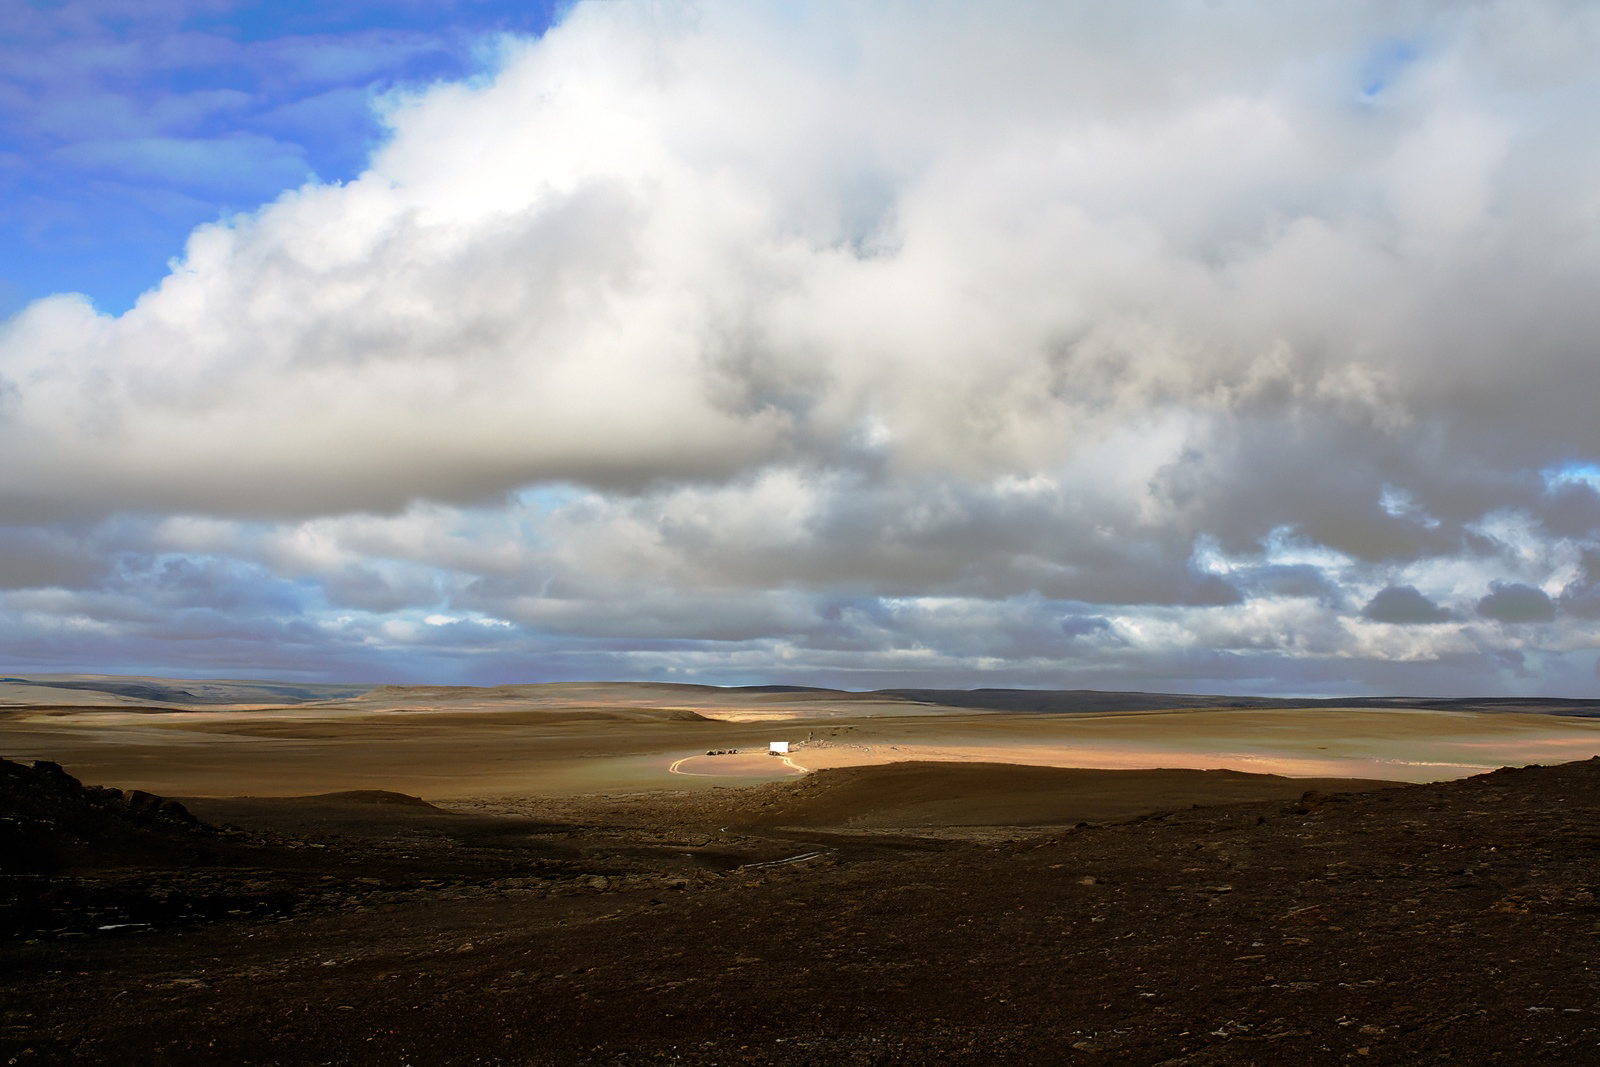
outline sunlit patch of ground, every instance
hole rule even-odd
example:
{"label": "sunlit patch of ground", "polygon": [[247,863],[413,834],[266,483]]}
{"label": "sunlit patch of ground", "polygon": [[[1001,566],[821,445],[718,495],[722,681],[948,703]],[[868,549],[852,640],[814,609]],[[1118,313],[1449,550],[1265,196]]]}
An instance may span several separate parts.
{"label": "sunlit patch of ground", "polygon": [[[1362,777],[1398,781],[1434,781],[1467,776],[1501,765],[1431,760],[1333,758],[1220,751],[1198,752],[1182,748],[1147,745],[1123,747],[1018,743],[1013,745],[991,744],[957,746],[912,743],[889,746],[799,748],[792,756],[809,771],[912,761],[994,763],[1083,769],[1141,769],[1154,768],[1208,770],[1228,769],[1296,777]],[[1596,747],[1590,742],[1583,755],[1570,758],[1585,758]],[[1511,752],[1511,762],[1532,762]]]}

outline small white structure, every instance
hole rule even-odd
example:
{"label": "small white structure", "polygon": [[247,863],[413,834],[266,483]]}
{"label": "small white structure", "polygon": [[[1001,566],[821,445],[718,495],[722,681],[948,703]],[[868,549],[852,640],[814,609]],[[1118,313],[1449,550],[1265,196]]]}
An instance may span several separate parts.
{"label": "small white structure", "polygon": [[787,755],[790,750],[790,743],[787,741],[774,741],[769,743],[769,755]]}

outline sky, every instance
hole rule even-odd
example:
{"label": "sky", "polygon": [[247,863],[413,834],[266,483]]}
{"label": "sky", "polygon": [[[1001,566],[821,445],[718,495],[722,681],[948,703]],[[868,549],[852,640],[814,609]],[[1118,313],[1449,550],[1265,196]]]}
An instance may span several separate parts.
{"label": "sky", "polygon": [[839,686],[1007,686],[1310,695],[1600,694],[1600,6],[1574,2],[904,2],[893,0],[236,3],[229,0],[31,0],[0,15],[0,670],[471,684],[606,679]]}

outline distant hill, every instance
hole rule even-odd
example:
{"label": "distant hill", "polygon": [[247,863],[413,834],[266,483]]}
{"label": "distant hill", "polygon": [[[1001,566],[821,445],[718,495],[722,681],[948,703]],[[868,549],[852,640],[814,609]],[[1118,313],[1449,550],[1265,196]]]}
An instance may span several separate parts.
{"label": "distant hill", "polygon": [[1081,690],[979,689],[969,690],[925,689],[891,689],[878,691],[878,695],[939,706],[985,710],[1051,713],[1093,713],[1179,709],[1276,708],[1336,708],[1415,709],[1438,711],[1540,713],[1592,718],[1600,716],[1600,700],[1590,699],[1511,697],[1425,698],[1399,697],[1289,698]]}
{"label": "distant hill", "polygon": [[784,684],[721,687],[675,683],[619,682],[537,683],[483,687],[292,683],[252,680],[190,680],[150,677],[87,675],[0,676],[0,705],[108,706],[127,709],[243,705],[288,706],[335,701],[403,707],[424,703],[546,707],[670,707],[681,704],[711,707],[748,707],[826,702],[878,705],[878,713],[894,713],[893,705],[1048,714],[1085,714],[1191,709],[1308,708],[1412,709],[1488,713],[1525,713],[1600,718],[1600,700],[1534,697],[1369,697],[1298,698],[1122,691],[985,688],[971,689],[898,688],[859,692]]}
{"label": "distant hill", "polygon": [[193,680],[135,677],[77,676],[0,677],[0,687],[24,687],[23,693],[7,694],[16,699],[31,699],[26,694],[37,690],[39,703],[63,703],[61,691],[105,694],[126,701],[154,704],[191,705],[225,705],[248,704],[289,705],[359,696],[375,687],[370,685],[348,684],[306,685],[261,681]]}

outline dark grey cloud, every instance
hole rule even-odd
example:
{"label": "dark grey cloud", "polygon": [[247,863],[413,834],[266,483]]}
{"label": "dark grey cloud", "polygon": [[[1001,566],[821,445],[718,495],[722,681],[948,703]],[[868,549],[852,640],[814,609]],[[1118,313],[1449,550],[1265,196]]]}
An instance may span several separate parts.
{"label": "dark grey cloud", "polygon": [[1070,638],[1077,638],[1108,635],[1112,633],[1114,628],[1108,619],[1102,616],[1071,615],[1062,618],[1060,625],[1062,632]]}
{"label": "dark grey cloud", "polygon": [[1453,616],[1410,585],[1402,586],[1388,586],[1376,593],[1362,610],[1362,617],[1371,621],[1405,625],[1430,624],[1449,621]]}
{"label": "dark grey cloud", "polygon": [[51,531],[34,528],[0,528],[0,589],[17,589],[53,586],[80,588],[96,583],[107,574],[111,564],[69,531]]}
{"label": "dark grey cloud", "polygon": [[1543,590],[1521,583],[1493,582],[1490,593],[1477,602],[1477,610],[1482,616],[1504,623],[1527,623],[1552,621],[1555,617],[1555,606],[1551,599]]}
{"label": "dark grey cloud", "polygon": [[1552,487],[1536,507],[1536,512],[1544,525],[1554,536],[1590,541],[1594,541],[1600,530],[1600,496],[1590,484],[1570,481]]}
{"label": "dark grey cloud", "polygon": [[351,607],[374,613],[383,613],[408,608],[419,608],[439,604],[440,598],[431,575],[411,569],[386,568],[390,573],[373,566],[355,563],[340,568],[319,578],[320,586],[329,603],[339,607]]}

